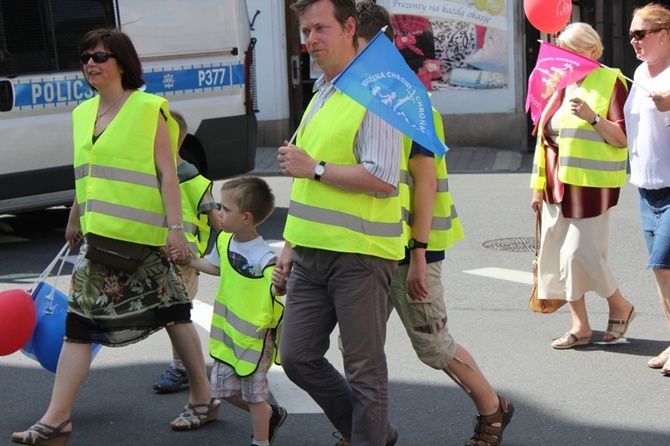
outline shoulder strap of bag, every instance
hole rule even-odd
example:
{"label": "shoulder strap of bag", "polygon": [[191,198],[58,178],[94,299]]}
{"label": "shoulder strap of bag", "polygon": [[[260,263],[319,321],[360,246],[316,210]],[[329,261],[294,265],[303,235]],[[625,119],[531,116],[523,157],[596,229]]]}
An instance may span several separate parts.
{"label": "shoulder strap of bag", "polygon": [[542,231],[542,211],[537,210],[539,211],[535,211],[535,256],[536,258],[540,250],[540,234]]}

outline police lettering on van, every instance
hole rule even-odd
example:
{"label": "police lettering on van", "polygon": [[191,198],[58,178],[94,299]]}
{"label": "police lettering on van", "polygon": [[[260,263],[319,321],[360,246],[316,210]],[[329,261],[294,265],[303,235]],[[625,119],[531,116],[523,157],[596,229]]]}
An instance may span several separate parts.
{"label": "police lettering on van", "polygon": [[[189,134],[180,153],[183,157],[197,166],[206,177],[215,180],[253,170],[256,149],[255,84],[253,64],[254,40],[250,36],[246,4],[245,0],[165,0],[157,11],[153,2],[142,0],[81,0],[76,8],[67,7],[67,0],[40,0],[33,2],[4,2],[0,0],[0,141],[3,161],[0,165],[0,213],[10,213],[72,203],[74,186],[71,112],[78,104],[94,95],[83,77],[77,47],[84,34],[92,29],[105,26],[118,26],[131,37],[142,60],[146,91],[167,97],[171,108],[179,109],[189,123]],[[49,8],[60,10],[58,14],[48,13]]]}

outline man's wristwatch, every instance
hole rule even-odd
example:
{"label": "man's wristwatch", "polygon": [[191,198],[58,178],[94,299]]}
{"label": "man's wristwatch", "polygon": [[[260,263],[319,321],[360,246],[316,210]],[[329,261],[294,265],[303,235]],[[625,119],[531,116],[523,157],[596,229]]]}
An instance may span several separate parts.
{"label": "man's wristwatch", "polygon": [[325,168],[326,162],[322,161],[314,167],[314,178],[316,181],[320,181],[321,176],[325,173]]}
{"label": "man's wristwatch", "polygon": [[170,225],[168,228],[168,230],[183,230],[184,228],[183,224],[179,223],[181,224]]}
{"label": "man's wristwatch", "polygon": [[408,241],[408,247],[410,250],[419,248],[420,249],[427,249],[428,247],[428,243],[420,242],[413,238]]}
{"label": "man's wristwatch", "polygon": [[599,114],[596,114],[594,118],[593,122],[590,123],[591,126],[594,126],[600,122],[601,118]]}

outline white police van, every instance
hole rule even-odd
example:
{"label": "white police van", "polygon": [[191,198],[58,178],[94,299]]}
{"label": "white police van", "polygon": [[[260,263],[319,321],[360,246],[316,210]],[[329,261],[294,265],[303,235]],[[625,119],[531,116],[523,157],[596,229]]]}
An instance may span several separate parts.
{"label": "white police van", "polygon": [[170,102],[170,108],[180,110],[188,122],[189,134],[181,152],[182,156],[198,166],[203,175],[214,180],[250,171],[254,167],[257,125],[255,113],[255,70],[253,58],[255,39],[250,38],[249,21],[245,0],[73,0],[0,0],[0,213],[13,213],[72,203],[74,195],[73,158],[71,112],[81,102],[93,96],[82,74],[78,44],[85,33],[99,27],[119,27],[132,38],[142,62],[147,91],[166,97]]}

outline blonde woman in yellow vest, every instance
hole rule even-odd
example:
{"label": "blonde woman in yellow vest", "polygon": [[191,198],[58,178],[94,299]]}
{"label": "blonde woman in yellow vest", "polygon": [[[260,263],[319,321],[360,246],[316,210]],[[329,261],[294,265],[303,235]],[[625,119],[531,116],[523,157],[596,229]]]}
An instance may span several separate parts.
{"label": "blonde woman in yellow vest", "polygon": [[[192,254],[203,258],[208,245],[212,231],[216,234],[221,230],[221,223],[218,211],[218,205],[212,195],[212,182],[200,174],[196,166],[184,160],[177,150],[177,174],[180,186],[184,226],[184,230]],[[171,363],[161,376],[159,380],[154,383],[153,388],[157,393],[171,393],[179,390],[183,385],[188,384],[188,375],[181,359],[173,346]],[[181,268],[181,273],[187,292],[188,297],[192,302],[198,290],[199,272],[184,264]],[[178,146],[180,151],[188,133],[188,129],[186,121],[182,114],[175,110],[171,110],[170,114],[178,124],[179,129]]]}
{"label": "blonde woman in yellow vest", "polygon": [[257,228],[274,210],[274,195],[265,181],[257,177],[239,177],[226,181],[221,188],[221,203],[220,216],[223,230],[217,238],[216,248],[206,259],[195,257],[190,260],[190,266],[208,274],[220,276],[220,282],[215,301],[210,334],[210,354],[215,360],[211,375],[212,395],[216,398],[222,398],[237,407],[250,412],[253,428],[252,445],[268,446],[274,439],[287,414],[284,408],[267,403],[269,395],[267,372],[274,361],[279,365],[277,347],[278,328],[283,314],[283,305],[278,297],[278,290],[272,286],[271,276],[277,258],[273,250],[258,233]]}
{"label": "blonde woman in yellow vest", "polygon": [[80,46],[83,73],[88,83],[98,94],[78,106],[73,113],[74,162],[76,195],[66,230],[66,239],[72,248],[91,233],[144,245],[144,254],[135,273],[127,273],[92,262],[85,258],[87,243],[83,245],[74,266],[65,334],[50,405],[40,421],[25,431],[12,434],[12,441],[20,444],[65,445],[72,431],[71,414],[76,395],[88,372],[91,359],[91,341],[111,346],[122,346],[139,341],[161,328],[166,328],[187,369],[191,385],[189,399],[184,411],[171,425],[176,430],[193,429],[215,419],[220,404],[212,400],[200,340],[190,320],[190,304],[176,267],[169,259],[165,246],[178,253],[177,258],[184,263],[188,258],[188,244],[183,232],[181,203],[175,165],[177,126],[169,114],[166,99],[138,91],[144,83],[139,58],[129,37],[117,29],[100,29],[87,33]]}
{"label": "blonde woman in yellow vest", "polygon": [[[538,272],[538,297],[545,299],[562,299],[568,301],[572,319],[571,329],[550,344],[557,349],[565,349],[588,344],[592,337],[584,296],[585,292],[592,290],[608,300],[609,319],[603,342],[614,342],[623,337],[635,315],[634,307],[621,293],[613,273],[606,261],[609,232],[610,209],[617,204],[620,188],[625,184],[627,152],[623,108],[627,95],[627,88],[620,76],[610,70],[599,68],[577,83],[555,93],[545,108],[540,119],[531,184],[532,192],[531,209],[542,213],[542,230]],[[557,40],[558,45],[595,60],[602,55],[602,46],[599,35],[589,24],[574,23],[567,26]]]}

